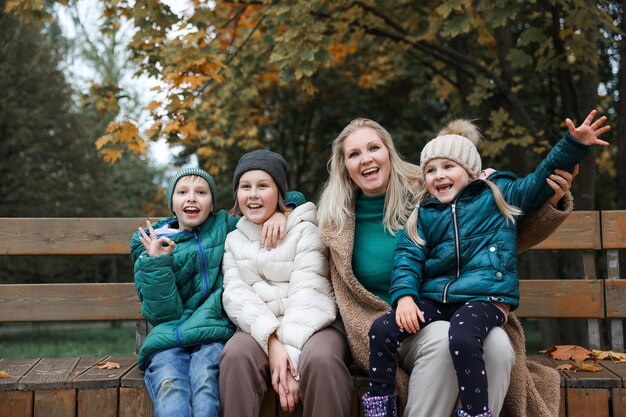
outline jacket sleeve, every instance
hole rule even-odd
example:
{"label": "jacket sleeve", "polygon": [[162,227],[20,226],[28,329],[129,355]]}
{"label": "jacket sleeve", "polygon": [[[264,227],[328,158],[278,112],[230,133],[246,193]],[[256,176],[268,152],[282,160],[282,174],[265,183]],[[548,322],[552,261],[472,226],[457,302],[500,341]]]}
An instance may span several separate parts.
{"label": "jacket sleeve", "polygon": [[418,291],[424,272],[424,265],[429,253],[427,247],[421,247],[416,244],[402,231],[398,239],[398,243],[394,252],[393,265],[390,288],[389,292],[393,307],[397,306],[397,302],[400,298],[408,295],[413,297],[417,300],[420,296]]}
{"label": "jacket sleeve", "polygon": [[547,185],[546,180],[549,176],[553,174],[555,169],[563,169],[571,172],[576,164],[580,162],[591,148],[576,141],[567,133],[551,150],[546,157],[538,166],[533,173],[509,183],[502,188],[503,193],[508,202],[518,207],[524,212],[530,212],[535,210],[544,205],[553,193],[553,190]]}
{"label": "jacket sleeve", "polygon": [[312,223],[301,223],[302,231],[297,242],[289,283],[288,298],[283,319],[277,335],[290,357],[298,373],[298,365],[300,353],[303,346],[314,333],[324,328],[333,322],[337,315],[337,306],[329,277],[329,271],[327,251],[322,241],[319,229]]}
{"label": "jacket sleeve", "polygon": [[[137,253],[137,246],[130,244],[135,247],[133,252],[134,266],[134,283],[141,302],[141,313],[151,325],[155,326],[162,323],[179,319],[183,313],[183,304],[178,291],[174,274],[172,269],[173,261],[173,255],[163,255],[155,257],[149,257],[141,247],[141,253]],[[133,240],[138,238],[134,235]]]}
{"label": "jacket sleeve", "polygon": [[521,217],[518,224],[518,231],[517,250],[518,254],[523,252],[538,244],[550,236],[563,222],[573,211],[573,197],[569,191],[559,202],[558,207],[553,207],[550,203],[546,203],[538,209],[528,214]]}
{"label": "jacket sleeve", "polygon": [[231,249],[231,245],[236,245],[227,238],[222,264],[224,281],[223,306],[231,321],[240,329],[253,337],[266,354],[268,353],[268,340],[270,335],[275,332],[280,324],[276,316],[255,292],[251,285],[244,281],[240,276],[235,257]]}

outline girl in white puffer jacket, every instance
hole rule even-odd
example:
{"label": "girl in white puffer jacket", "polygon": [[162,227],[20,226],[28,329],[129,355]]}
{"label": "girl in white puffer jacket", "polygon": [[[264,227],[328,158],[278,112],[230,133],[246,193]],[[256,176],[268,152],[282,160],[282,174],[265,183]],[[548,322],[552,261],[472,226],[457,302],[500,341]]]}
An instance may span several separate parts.
{"label": "girl in white puffer jacket", "polygon": [[[284,238],[276,249],[266,250],[261,247],[262,223],[277,211],[286,212],[283,200],[286,184],[286,161],[278,154],[265,150],[249,152],[241,158],[235,171],[233,184],[236,201],[233,211],[243,216],[237,225],[237,229],[229,234],[226,240],[223,267],[224,282],[223,305],[226,312],[239,329],[236,339],[252,337],[265,354],[265,363],[260,366],[268,369],[267,378],[279,396],[282,408],[289,412],[300,400],[300,382],[302,376],[299,365],[302,349],[312,335],[332,323],[337,316],[337,308],[329,278],[327,254],[317,226],[317,213],[315,205],[309,202],[299,206],[288,214]],[[236,414],[226,389],[222,406],[224,415]],[[238,385],[237,401],[241,402],[244,394]],[[219,383],[231,384],[235,381],[224,381]],[[242,375],[238,378],[258,377]]]}

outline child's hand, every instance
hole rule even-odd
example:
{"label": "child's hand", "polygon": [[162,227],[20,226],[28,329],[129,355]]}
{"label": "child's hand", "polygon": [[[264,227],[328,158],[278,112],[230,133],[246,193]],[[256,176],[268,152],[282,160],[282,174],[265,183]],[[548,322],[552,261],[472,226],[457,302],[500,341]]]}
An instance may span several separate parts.
{"label": "child's hand", "polygon": [[263,225],[260,243],[261,248],[267,248],[268,251],[277,246],[279,242],[283,240],[285,232],[287,219],[287,214],[276,211]]}
{"label": "child's hand", "polygon": [[149,235],[141,228],[138,229],[140,234],[139,238],[146,251],[150,257],[153,257],[162,255],[171,254],[176,245],[172,240],[165,236],[158,238],[149,220],[145,220],[148,228]]}
{"label": "child's hand", "polygon": [[416,304],[411,296],[404,296],[398,300],[398,305],[396,311],[396,324],[402,329],[410,333],[416,333],[420,328],[419,321],[425,322],[423,314]]}
{"label": "child's hand", "polygon": [[280,389],[287,394],[289,394],[288,374],[295,378],[296,371],[290,358],[286,350],[275,334],[271,334],[268,340],[268,359],[271,376],[272,385],[276,393],[280,393]]}
{"label": "child's hand", "polygon": [[605,115],[601,117],[593,123],[592,122],[598,112],[596,110],[592,110],[581,125],[576,128],[571,119],[567,118],[566,120],[566,124],[572,137],[578,142],[589,146],[596,145],[608,146],[609,143],[598,138],[601,134],[605,133],[611,129],[609,125],[603,125],[607,119]]}
{"label": "child's hand", "polygon": [[289,413],[293,411],[300,400],[300,390],[299,383],[291,374],[287,374],[287,383],[288,389],[287,391],[283,390],[282,385],[279,385],[279,392],[278,390],[280,404],[283,411]]}

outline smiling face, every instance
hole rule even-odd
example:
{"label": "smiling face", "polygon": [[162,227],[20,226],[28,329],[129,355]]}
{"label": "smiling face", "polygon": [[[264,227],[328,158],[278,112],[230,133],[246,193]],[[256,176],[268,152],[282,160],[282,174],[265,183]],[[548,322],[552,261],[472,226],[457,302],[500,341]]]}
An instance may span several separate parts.
{"label": "smiling face", "polygon": [[239,209],[244,217],[255,224],[262,224],[272,216],[278,209],[279,191],[277,186],[273,179],[267,172],[260,170],[252,170],[246,172],[240,177],[237,192],[237,201]]}
{"label": "smiling face", "polygon": [[383,142],[375,131],[369,128],[362,128],[353,132],[345,139],[343,149],[343,154],[345,166],[349,176],[359,189],[367,196],[375,196],[383,194],[386,192],[389,181],[391,167],[389,153]]}
{"label": "smiling face", "polygon": [[212,196],[208,182],[199,176],[191,175],[180,178],[176,184],[172,197],[172,210],[178,219],[180,229],[185,229],[190,231],[204,222],[208,217],[213,208],[213,201]]}
{"label": "smiling face", "polygon": [[470,183],[470,177],[466,170],[457,163],[451,160],[443,158],[437,158],[429,161],[423,168],[426,186],[428,193],[443,203],[450,203],[458,194],[464,188]]}

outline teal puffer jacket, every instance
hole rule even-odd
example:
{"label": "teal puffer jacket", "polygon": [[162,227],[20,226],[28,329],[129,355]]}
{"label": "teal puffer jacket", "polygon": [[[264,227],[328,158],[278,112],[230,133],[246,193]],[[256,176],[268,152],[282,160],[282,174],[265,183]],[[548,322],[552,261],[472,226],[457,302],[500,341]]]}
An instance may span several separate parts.
{"label": "teal puffer jacket", "polygon": [[138,367],[144,371],[152,354],[159,351],[175,347],[186,346],[230,339],[235,329],[222,308],[223,279],[220,266],[223,254],[226,235],[235,228],[238,218],[229,216],[223,210],[211,214],[206,221],[192,232],[187,231],[167,232],[160,228],[176,221],[176,217],[164,218],[153,225],[158,235],[165,234],[177,244],[172,254],[155,257],[147,256],[136,231],[131,240],[131,254],[134,265],[135,284],[142,306],[142,314],[154,327],[149,333],[140,350],[138,357]]}
{"label": "teal puffer jacket", "polygon": [[[471,301],[494,301],[510,305],[513,310],[519,305],[519,284],[517,274],[517,235],[516,224],[507,221],[496,205],[493,194],[484,181],[476,180],[463,189],[451,203],[441,203],[430,196],[419,206],[418,233],[426,242],[425,247],[419,247],[403,233],[399,238],[395,252],[390,291],[392,303],[396,305],[399,298],[409,295],[415,299],[424,298],[446,303],[455,303]],[[554,192],[546,183],[546,179],[557,167],[570,171],[589,152],[589,147],[576,142],[568,134],[559,141],[533,173],[519,180],[513,173],[498,172],[488,178],[500,188],[506,201],[527,213],[543,205]]]}

